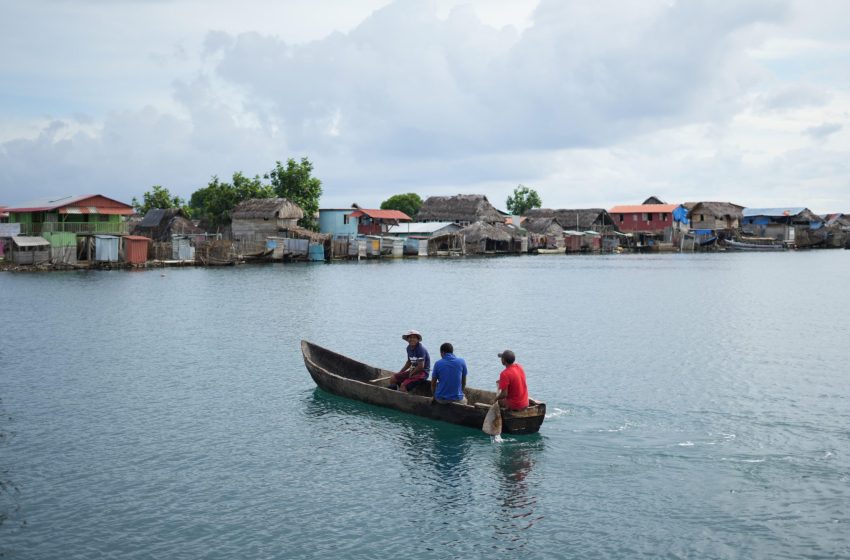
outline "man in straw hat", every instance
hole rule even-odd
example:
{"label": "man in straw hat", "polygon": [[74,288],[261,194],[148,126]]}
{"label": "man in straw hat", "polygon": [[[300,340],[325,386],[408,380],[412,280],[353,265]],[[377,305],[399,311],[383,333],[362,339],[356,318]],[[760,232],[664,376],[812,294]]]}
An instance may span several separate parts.
{"label": "man in straw hat", "polygon": [[426,348],[421,344],[422,334],[415,330],[409,330],[401,337],[406,341],[408,345],[406,349],[407,355],[407,360],[402,368],[399,372],[392,376],[390,388],[407,392],[423,381],[427,379],[430,371],[430,357]]}

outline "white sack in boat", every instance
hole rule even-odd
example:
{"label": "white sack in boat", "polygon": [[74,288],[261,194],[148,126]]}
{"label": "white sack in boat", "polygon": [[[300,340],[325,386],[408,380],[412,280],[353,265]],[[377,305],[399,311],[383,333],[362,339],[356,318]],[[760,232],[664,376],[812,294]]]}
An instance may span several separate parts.
{"label": "white sack in boat", "polygon": [[493,436],[500,435],[502,431],[502,419],[498,400],[490,408],[483,422],[482,430],[487,434]]}

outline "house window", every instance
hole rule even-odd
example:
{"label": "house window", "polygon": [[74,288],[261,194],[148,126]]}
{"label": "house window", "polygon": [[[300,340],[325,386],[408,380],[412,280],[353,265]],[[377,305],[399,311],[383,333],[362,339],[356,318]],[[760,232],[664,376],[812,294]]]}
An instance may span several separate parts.
{"label": "house window", "polygon": [[632,217],[633,217],[633,221],[636,222],[638,221],[638,217],[637,214],[633,214]]}
{"label": "house window", "polygon": [[624,216],[623,214],[619,214],[619,221],[621,224],[624,220]]}
{"label": "house window", "polygon": [[343,224],[347,224],[346,225],[350,223],[350,215],[348,214],[344,214],[343,217]]}
{"label": "house window", "polygon": [[667,215],[664,213],[660,213],[659,216],[659,220],[662,221],[666,221],[667,219]]}
{"label": "house window", "polygon": [[704,222],[705,220],[704,215],[702,214],[699,215],[699,220],[700,222]]}
{"label": "house window", "polygon": [[650,222],[653,220],[653,216],[652,213],[644,213],[643,216],[644,221]]}

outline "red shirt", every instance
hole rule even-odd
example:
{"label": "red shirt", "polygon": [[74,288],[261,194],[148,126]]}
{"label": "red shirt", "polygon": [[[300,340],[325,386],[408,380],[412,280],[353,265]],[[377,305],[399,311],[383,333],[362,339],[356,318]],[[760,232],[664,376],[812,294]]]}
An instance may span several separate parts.
{"label": "red shirt", "polygon": [[529,403],[525,372],[520,364],[515,363],[508,366],[500,374],[498,385],[499,389],[507,391],[507,396],[505,402],[506,407],[510,409],[517,410],[528,407]]}

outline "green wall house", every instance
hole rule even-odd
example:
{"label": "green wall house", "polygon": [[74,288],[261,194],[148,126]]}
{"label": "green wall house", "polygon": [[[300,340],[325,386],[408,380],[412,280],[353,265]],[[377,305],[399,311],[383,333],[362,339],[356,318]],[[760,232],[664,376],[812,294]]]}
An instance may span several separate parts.
{"label": "green wall house", "polygon": [[21,235],[45,236],[54,245],[62,246],[70,243],[71,239],[68,235],[54,235],[58,234],[69,234],[73,236],[80,234],[106,234],[123,235],[129,233],[126,218],[135,212],[132,206],[101,195],[85,195],[35,201],[16,207],[8,207],[3,210],[9,214],[9,223],[21,223]]}

